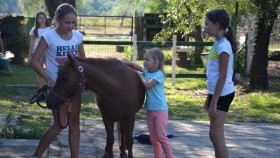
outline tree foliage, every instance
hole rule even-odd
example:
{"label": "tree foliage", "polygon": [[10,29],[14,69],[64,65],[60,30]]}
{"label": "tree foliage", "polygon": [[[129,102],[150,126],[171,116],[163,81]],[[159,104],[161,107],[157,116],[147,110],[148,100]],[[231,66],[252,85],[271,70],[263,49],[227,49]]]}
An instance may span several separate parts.
{"label": "tree foliage", "polygon": [[53,18],[56,10],[59,5],[63,3],[67,3],[72,5],[72,6],[76,8],[76,1],[74,0],[44,0],[46,4],[50,17]]}
{"label": "tree foliage", "polygon": [[134,16],[135,12],[137,12],[139,14],[143,14],[145,9],[145,3],[142,1],[125,0],[122,0],[122,1],[116,4],[112,9],[112,15],[123,16]]}
{"label": "tree foliage", "polygon": [[77,0],[77,7],[79,14],[84,15],[103,16],[111,16],[109,15],[118,16],[133,16],[135,12],[136,9],[138,13],[143,13],[145,9],[145,2],[141,0],[94,0],[96,1],[90,0]]}
{"label": "tree foliage", "polygon": [[[41,11],[43,10],[39,7],[42,5],[46,6],[45,5],[44,0],[38,0],[34,1],[28,0],[20,0],[19,3],[21,9],[24,15],[28,17],[34,17],[36,14],[37,13],[40,11]],[[43,11],[46,12],[46,10]]]}
{"label": "tree foliage", "polygon": [[[175,33],[179,33],[183,35],[186,34],[191,33],[197,25],[203,26],[205,14],[212,9],[221,8],[225,9],[230,15],[234,13],[235,9],[235,4],[237,0],[218,0],[220,1],[212,0],[203,0],[205,1],[197,0],[168,0],[167,8],[165,14],[161,15],[162,22],[165,26],[169,26],[165,28],[164,28],[157,37],[156,40],[163,39],[168,39]],[[242,11],[251,9],[251,5],[249,4],[247,0],[240,0],[239,3],[240,8]]]}
{"label": "tree foliage", "polygon": [[78,9],[79,14],[86,15],[95,15],[93,16],[102,15],[110,15],[112,10],[113,6],[121,2],[121,0],[93,0],[95,1],[89,0],[78,0],[80,3],[80,7]]}
{"label": "tree foliage", "polygon": [[165,13],[167,8],[168,2],[168,0],[154,0],[150,1],[147,1],[146,6],[145,13]]}

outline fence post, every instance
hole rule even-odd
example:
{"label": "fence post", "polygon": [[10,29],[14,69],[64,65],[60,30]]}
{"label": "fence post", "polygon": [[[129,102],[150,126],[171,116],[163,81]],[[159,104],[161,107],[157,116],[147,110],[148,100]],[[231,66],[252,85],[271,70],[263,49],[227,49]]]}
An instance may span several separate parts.
{"label": "fence post", "polygon": [[176,72],[176,48],[177,36],[175,35],[173,35],[173,39],[172,40],[173,44],[172,49],[172,86],[175,86]]}
{"label": "fence post", "polygon": [[253,57],[254,48],[255,40],[255,29],[256,25],[255,25],[256,23],[255,16],[249,16],[248,21],[248,35],[246,43],[247,45],[247,59],[246,57],[247,63],[247,67],[245,69],[245,73],[250,74],[251,70],[251,68]]}
{"label": "fence post", "polygon": [[133,49],[132,60],[135,64],[137,60],[138,49],[137,51],[137,34],[133,34]]}

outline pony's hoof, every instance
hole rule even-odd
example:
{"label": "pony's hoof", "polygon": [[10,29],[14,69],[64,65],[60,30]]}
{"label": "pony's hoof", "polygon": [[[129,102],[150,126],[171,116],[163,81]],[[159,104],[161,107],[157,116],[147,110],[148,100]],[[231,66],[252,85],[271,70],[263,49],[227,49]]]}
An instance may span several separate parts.
{"label": "pony's hoof", "polygon": [[105,154],[104,153],[103,158],[113,158],[113,155],[109,156],[109,154]]}
{"label": "pony's hoof", "polygon": [[120,158],[128,158],[126,151],[125,153],[122,153],[120,154]]}

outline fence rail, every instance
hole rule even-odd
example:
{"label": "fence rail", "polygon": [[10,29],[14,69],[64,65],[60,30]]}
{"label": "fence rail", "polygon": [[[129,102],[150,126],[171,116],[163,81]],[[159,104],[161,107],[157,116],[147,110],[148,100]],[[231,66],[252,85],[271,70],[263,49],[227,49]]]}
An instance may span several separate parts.
{"label": "fence rail", "polygon": [[[133,41],[85,41],[82,43],[87,44],[105,45],[133,45]],[[136,41],[137,45],[146,46],[150,46],[167,47],[172,47],[173,43],[172,41],[161,42],[145,41]],[[211,46],[215,43],[211,42],[189,42],[177,41],[176,45],[179,46]]]}

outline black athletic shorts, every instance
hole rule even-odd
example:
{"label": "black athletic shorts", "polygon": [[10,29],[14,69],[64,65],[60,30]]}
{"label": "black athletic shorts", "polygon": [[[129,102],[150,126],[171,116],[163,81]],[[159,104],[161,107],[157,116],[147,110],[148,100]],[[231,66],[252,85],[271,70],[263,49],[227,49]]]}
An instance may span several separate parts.
{"label": "black athletic shorts", "polygon": [[[223,111],[228,112],[228,111],[233,99],[234,99],[235,92],[234,92],[232,93],[231,93],[227,95],[219,97],[219,99],[217,105],[217,109]],[[213,96],[212,94],[208,94],[208,101],[207,105],[209,109],[209,107]]]}

